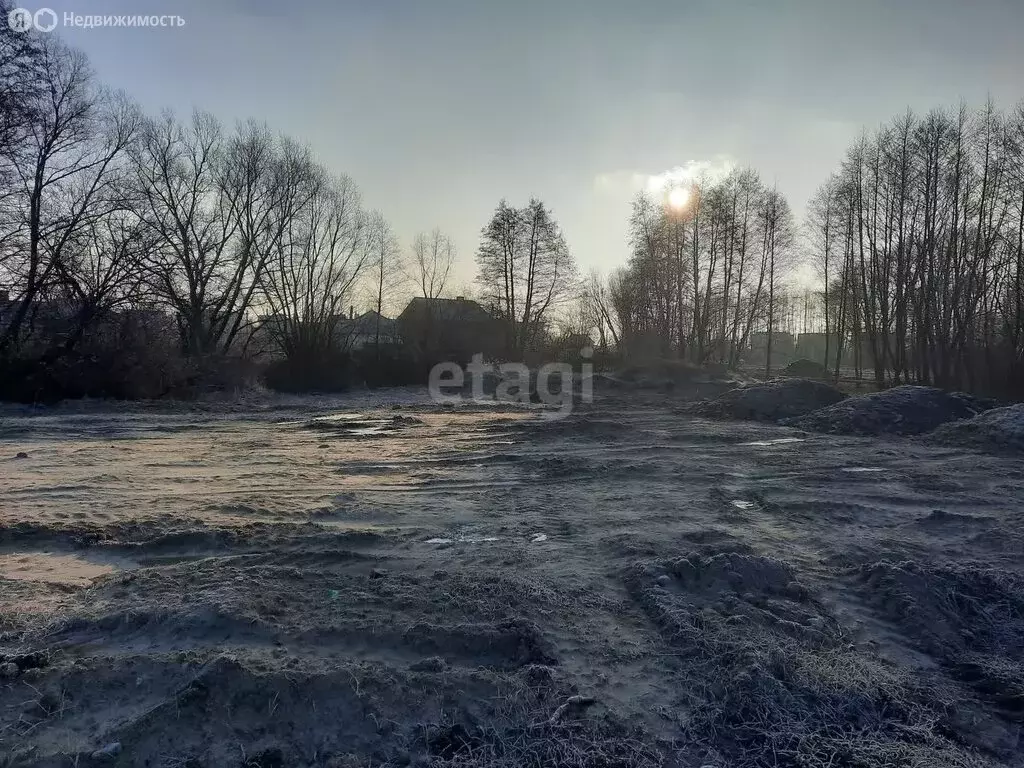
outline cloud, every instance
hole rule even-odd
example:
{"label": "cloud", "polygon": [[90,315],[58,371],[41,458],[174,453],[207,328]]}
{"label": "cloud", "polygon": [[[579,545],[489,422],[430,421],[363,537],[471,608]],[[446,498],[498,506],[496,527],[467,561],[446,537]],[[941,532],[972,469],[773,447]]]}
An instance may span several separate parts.
{"label": "cloud", "polygon": [[703,181],[713,183],[727,176],[736,166],[735,160],[726,155],[721,155],[709,160],[692,160],[659,173],[650,174],[631,171],[617,171],[598,174],[594,181],[595,190],[617,196],[625,195],[632,196],[641,191],[656,194],[678,187],[689,186]]}

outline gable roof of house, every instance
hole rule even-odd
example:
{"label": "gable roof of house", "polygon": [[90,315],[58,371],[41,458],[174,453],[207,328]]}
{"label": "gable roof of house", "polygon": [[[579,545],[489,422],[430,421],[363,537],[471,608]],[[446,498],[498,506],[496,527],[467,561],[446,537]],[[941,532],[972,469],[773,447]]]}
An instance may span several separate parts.
{"label": "gable roof of house", "polygon": [[397,333],[397,320],[385,316],[373,310],[370,310],[349,321],[349,327],[353,332],[362,334],[371,335],[376,334],[378,327],[378,321],[381,335],[393,335]]}
{"label": "gable roof of house", "polygon": [[478,302],[461,298],[437,298],[429,299],[422,297],[417,297],[412,299],[402,313],[400,318],[421,317],[426,314],[431,314],[434,318],[447,321],[489,322],[494,317],[482,306]]}

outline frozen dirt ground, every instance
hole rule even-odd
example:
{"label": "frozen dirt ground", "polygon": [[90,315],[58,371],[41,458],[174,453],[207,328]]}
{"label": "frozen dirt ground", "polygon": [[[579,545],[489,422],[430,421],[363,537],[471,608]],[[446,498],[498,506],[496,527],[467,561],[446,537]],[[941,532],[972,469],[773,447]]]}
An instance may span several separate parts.
{"label": "frozen dirt ground", "polygon": [[655,398],[604,397],[562,421],[544,421],[536,410],[434,407],[415,395],[395,394],[369,399],[302,401],[262,408],[9,410],[0,415],[0,766],[251,766],[1024,766],[1024,477],[1020,461],[907,439],[836,437],[763,424],[703,420]]}

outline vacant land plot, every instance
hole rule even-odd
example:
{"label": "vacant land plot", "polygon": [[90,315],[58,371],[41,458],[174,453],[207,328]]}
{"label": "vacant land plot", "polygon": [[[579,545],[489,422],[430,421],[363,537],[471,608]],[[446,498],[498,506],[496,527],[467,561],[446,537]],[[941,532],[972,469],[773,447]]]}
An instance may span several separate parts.
{"label": "vacant land plot", "polygon": [[5,413],[0,426],[0,766],[249,766],[1020,766],[1024,701],[1024,478],[1019,459],[913,440],[808,434],[769,424],[701,419],[652,398],[607,397],[561,421],[544,420],[538,410],[503,411],[492,407],[438,408],[408,395],[387,395],[378,402],[295,401],[285,408]]}

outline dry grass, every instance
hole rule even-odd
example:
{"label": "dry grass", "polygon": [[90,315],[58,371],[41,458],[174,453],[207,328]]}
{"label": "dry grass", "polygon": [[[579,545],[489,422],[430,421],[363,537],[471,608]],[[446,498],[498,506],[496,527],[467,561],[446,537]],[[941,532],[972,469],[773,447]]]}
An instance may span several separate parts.
{"label": "dry grass", "polygon": [[[947,716],[958,703],[954,695],[851,645],[821,606],[784,583],[791,573],[779,561],[730,555],[726,561],[692,557],[682,569],[677,563],[636,566],[627,575],[627,584],[642,606],[657,621],[667,639],[681,650],[674,684],[682,696],[683,743],[709,756],[708,763],[744,768],[787,766],[848,766],[852,768],[890,768],[896,766],[985,766],[994,764],[955,739]],[[652,579],[659,567],[671,573],[672,583]],[[733,590],[718,578],[726,573]]]}
{"label": "dry grass", "polygon": [[593,699],[557,692],[550,684],[548,668],[534,667],[519,675],[506,678],[499,694],[493,701],[494,713],[486,722],[468,726],[458,721],[420,727],[420,737],[428,755],[427,764],[436,768],[518,768],[550,766],[569,768],[654,768],[663,765],[664,759],[642,732],[631,731],[608,714],[591,715]]}

